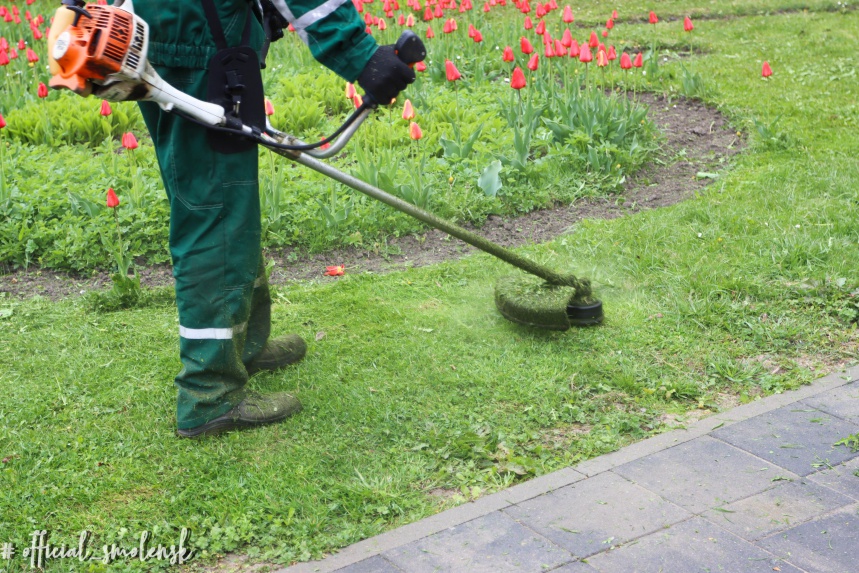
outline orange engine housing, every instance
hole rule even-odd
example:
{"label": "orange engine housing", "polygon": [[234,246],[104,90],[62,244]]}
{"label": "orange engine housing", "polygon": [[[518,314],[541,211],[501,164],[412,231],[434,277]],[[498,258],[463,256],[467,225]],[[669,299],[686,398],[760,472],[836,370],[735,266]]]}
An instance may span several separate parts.
{"label": "orange engine housing", "polygon": [[53,88],[67,88],[79,94],[89,93],[88,82],[104,80],[108,76],[121,70],[133,36],[134,23],[131,15],[124,11],[113,7],[104,5],[88,4],[86,9],[92,17],[81,16],[77,26],[73,25],[66,29],[69,33],[68,46],[64,54],[55,60],[60,69],[60,73],[54,75],[48,84]]}

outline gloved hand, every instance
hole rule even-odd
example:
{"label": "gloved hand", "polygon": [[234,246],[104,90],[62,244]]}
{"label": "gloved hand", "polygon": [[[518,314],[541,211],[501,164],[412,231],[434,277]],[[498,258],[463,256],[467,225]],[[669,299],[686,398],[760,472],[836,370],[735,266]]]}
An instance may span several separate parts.
{"label": "gloved hand", "polygon": [[357,79],[357,82],[376,103],[383,105],[387,105],[409,84],[415,81],[415,72],[399,58],[395,52],[394,45],[385,45],[379,47],[369,61]]}

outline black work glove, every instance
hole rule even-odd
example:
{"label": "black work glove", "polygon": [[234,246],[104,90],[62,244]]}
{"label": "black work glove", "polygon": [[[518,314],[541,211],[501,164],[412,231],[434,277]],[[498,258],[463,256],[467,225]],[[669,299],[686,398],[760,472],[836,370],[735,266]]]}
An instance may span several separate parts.
{"label": "black work glove", "polygon": [[396,55],[394,45],[383,45],[378,48],[357,79],[357,82],[364,90],[377,104],[388,105],[409,84],[415,82],[415,72]]}

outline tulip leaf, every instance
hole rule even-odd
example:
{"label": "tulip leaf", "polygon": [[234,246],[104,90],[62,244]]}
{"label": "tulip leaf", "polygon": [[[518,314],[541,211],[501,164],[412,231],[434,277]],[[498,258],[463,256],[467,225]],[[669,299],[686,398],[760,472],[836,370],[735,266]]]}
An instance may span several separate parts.
{"label": "tulip leaf", "polygon": [[478,185],[488,197],[495,197],[503,185],[500,176],[502,165],[500,161],[494,159],[484,170],[478,180]]}

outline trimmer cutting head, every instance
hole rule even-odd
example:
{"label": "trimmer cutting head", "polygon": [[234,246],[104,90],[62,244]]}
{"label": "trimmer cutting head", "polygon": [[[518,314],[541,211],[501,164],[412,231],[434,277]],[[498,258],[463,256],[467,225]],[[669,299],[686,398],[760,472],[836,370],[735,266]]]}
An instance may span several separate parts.
{"label": "trimmer cutting head", "polygon": [[552,285],[536,277],[528,275],[514,275],[504,277],[497,282],[495,289],[495,301],[497,309],[507,319],[516,323],[544,329],[564,331],[573,326],[585,326],[599,324],[603,319],[602,303],[589,295],[583,296],[573,287]]}

